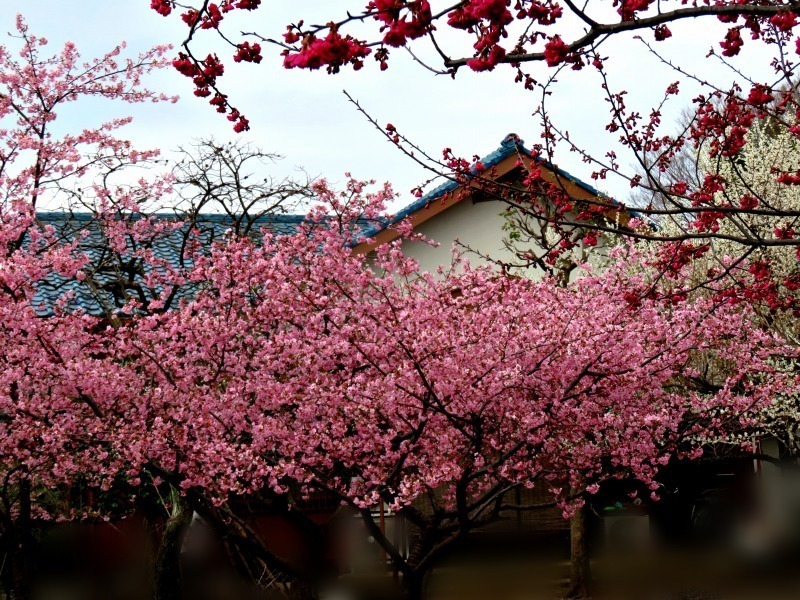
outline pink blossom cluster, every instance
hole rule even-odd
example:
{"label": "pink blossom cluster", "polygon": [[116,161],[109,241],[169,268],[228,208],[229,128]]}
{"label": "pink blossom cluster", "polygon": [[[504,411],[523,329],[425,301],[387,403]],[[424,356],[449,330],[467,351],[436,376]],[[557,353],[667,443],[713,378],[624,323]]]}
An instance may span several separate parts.
{"label": "pink blossom cluster", "polygon": [[[333,203],[320,208],[296,235],[249,240],[233,238],[216,246],[208,257],[199,257],[191,278],[204,283],[205,291],[178,311],[133,320],[115,332],[104,379],[125,382],[97,403],[115,414],[113,431],[103,428],[105,439],[117,438],[111,455],[122,464],[143,468],[150,463],[174,475],[186,489],[200,489],[220,499],[267,485],[279,492],[292,482],[333,494],[355,506],[369,506],[388,494],[400,506],[433,489],[474,498],[503,482],[559,488],[566,482],[590,485],[610,477],[634,476],[654,488],[657,469],[675,453],[688,454],[705,439],[742,426],[741,417],[767,402],[786,384],[770,366],[769,357],[780,346],[777,340],[748,326],[745,311],[703,300],[674,303],[647,296],[617,268],[568,286],[497,277],[492,271],[468,269],[439,278],[418,271],[396,244],[381,248],[373,266],[348,248],[364,206],[343,205],[340,196],[320,183],[318,193]],[[668,384],[697,376],[690,366],[692,357],[706,352],[737,365],[712,394]],[[634,308],[625,294],[641,298]],[[370,205],[387,196],[381,191]]]}

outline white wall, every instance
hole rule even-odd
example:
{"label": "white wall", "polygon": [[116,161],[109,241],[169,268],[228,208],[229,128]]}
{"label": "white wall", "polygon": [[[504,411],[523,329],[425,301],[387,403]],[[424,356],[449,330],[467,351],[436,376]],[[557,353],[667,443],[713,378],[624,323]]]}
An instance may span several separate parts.
{"label": "white wall", "polygon": [[[416,259],[423,270],[434,272],[441,265],[450,265],[452,245],[456,241],[496,260],[507,262],[516,262],[515,255],[504,247],[503,242],[508,236],[502,229],[506,221],[503,215],[506,205],[499,201],[487,201],[474,204],[469,198],[460,202],[429,219],[415,228],[415,231],[439,243],[439,247],[435,247],[419,242],[403,242],[403,252]],[[472,265],[483,264],[487,261],[468,252],[467,257]]]}
{"label": "white wall", "polygon": [[[423,271],[435,272],[440,265],[450,265],[452,248],[456,240],[460,242],[459,249],[467,258],[472,265],[486,264],[488,260],[463,248],[468,247],[491,259],[514,264],[520,262],[512,251],[506,248],[504,243],[508,238],[508,232],[502,229],[507,221],[504,212],[508,205],[501,201],[486,201],[474,203],[468,198],[437,214],[415,228],[416,232],[439,243],[437,248],[421,242],[403,242],[403,250],[405,254],[417,260]],[[597,247],[591,249],[589,261],[597,268],[601,268],[606,251],[604,242],[602,237]],[[540,269],[527,268],[513,271],[511,273],[539,280],[544,275]],[[569,275],[572,280],[583,271],[575,270]],[[529,226],[535,229],[537,226],[535,221],[530,221]]]}

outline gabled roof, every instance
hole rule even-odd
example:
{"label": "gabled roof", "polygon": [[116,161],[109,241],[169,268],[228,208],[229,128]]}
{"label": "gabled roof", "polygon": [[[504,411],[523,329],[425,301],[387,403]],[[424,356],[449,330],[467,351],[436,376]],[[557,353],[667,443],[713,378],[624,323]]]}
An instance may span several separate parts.
{"label": "gabled roof", "polygon": [[[504,137],[497,149],[480,160],[483,167],[482,173],[498,180],[519,166],[517,160],[521,159],[526,167],[534,159],[547,170],[543,174],[545,178],[558,183],[575,199],[601,199],[616,207],[623,207],[622,204],[608,197],[594,187],[562,169],[554,166],[550,162],[534,156],[517,134],[511,133]],[[396,239],[399,235],[389,227],[409,217],[414,226],[418,225],[469,197],[469,194],[459,194],[453,193],[466,185],[452,179],[440,185],[401,209],[381,226],[374,226],[364,231],[365,237],[374,238],[372,242],[359,244],[354,251],[359,253],[368,252],[380,245]],[[635,211],[627,210],[631,216],[636,216]],[[478,175],[477,171],[473,169],[473,174]]]}

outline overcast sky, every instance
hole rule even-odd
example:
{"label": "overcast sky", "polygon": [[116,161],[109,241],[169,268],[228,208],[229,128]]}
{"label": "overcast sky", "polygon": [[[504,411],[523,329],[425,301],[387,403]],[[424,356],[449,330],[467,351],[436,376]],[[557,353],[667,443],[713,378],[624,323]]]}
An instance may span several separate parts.
{"label": "overcast sky", "polygon": [[[407,203],[409,190],[430,175],[398,152],[348,103],[341,90],[346,89],[382,124],[391,122],[422,147],[438,157],[446,145],[465,156],[484,155],[495,149],[506,134],[514,131],[530,144],[538,140],[539,126],[531,115],[540,98],[514,82],[512,69],[499,67],[493,74],[473,74],[464,68],[455,80],[423,70],[401,51],[395,51],[388,71],[381,73],[371,59],[364,71],[330,76],[322,72],[288,71],[282,68],[278,49],[266,47],[261,65],[237,65],[228,59],[226,75],[220,80],[235,104],[250,118],[251,131],[242,136],[264,149],[286,156],[273,173],[278,176],[291,175],[300,169],[335,182],[343,180],[346,170],[360,178],[391,182]],[[53,52],[66,41],[74,41],[85,58],[100,54],[125,39],[132,53],[157,44],[180,42],[186,29],[178,19],[161,17],[150,9],[148,0],[1,0],[0,5],[0,30],[11,31],[18,11],[26,17],[32,33],[49,38]],[[135,120],[126,133],[139,147],[158,147],[168,151],[197,138],[213,136],[220,140],[236,138],[227,121],[215,114],[204,101],[193,96],[190,81],[170,69],[150,78],[150,86],[182,98],[176,105],[164,104],[120,107]],[[615,139],[603,130],[608,119],[607,106],[599,95],[597,77],[588,69],[578,73],[564,72],[549,102],[557,123],[579,141],[600,154],[616,146]],[[606,53],[614,58],[609,65],[612,83],[629,91],[628,103],[647,115],[669,83],[680,77],[645,54],[642,44],[629,37],[608,43]],[[724,29],[717,25],[684,23],[673,27],[674,39],[657,47],[679,64],[721,82],[729,81],[731,71],[702,57],[721,39]],[[309,21],[327,21],[356,4],[326,0],[267,0],[262,8],[234,25],[278,37],[287,23],[303,18]],[[120,108],[96,104],[66,112],[60,117],[83,128],[120,114]],[[588,178],[591,169],[564,148],[556,162],[580,178]],[[682,106],[688,104],[695,90],[686,87],[679,100],[668,107],[665,120],[669,130]],[[598,187],[623,199],[628,191],[624,182],[599,182]],[[766,62],[762,58],[747,52],[747,62],[736,63],[741,69],[760,70]],[[533,75],[544,78],[548,71],[545,65],[528,66]],[[14,44],[8,37],[3,43]]]}

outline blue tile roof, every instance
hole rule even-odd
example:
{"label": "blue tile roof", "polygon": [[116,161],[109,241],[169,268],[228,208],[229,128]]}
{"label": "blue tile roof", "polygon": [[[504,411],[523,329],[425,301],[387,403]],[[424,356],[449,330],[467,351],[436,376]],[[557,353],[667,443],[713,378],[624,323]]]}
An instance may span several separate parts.
{"label": "blue tile roof", "polygon": [[[435,188],[423,196],[403,208],[398,212],[382,226],[375,226],[367,229],[364,233],[366,237],[372,237],[384,229],[427,207],[430,203],[457,189],[461,184],[452,179]],[[510,133],[504,137],[497,149],[480,160],[481,164],[488,170],[497,165],[505,159],[513,155],[522,154],[531,157],[532,153],[524,147],[524,142],[516,133]],[[612,205],[622,207],[621,203],[608,197],[591,185],[581,180],[563,169],[555,167],[548,161],[539,159],[543,165],[563,178],[579,186],[591,194],[609,201]],[[635,211],[629,210],[632,215],[639,216]],[[474,174],[478,173],[473,169]]]}
{"label": "blue tile roof", "polygon": [[[41,225],[52,225],[63,241],[79,240],[78,248],[90,258],[87,269],[92,275],[83,281],[52,273],[44,280],[37,282],[33,303],[34,308],[40,316],[51,316],[58,301],[64,302],[65,310],[78,310],[98,316],[110,316],[124,304],[127,296],[144,301],[153,299],[164,290],[147,288],[143,283],[143,276],[150,267],[135,259],[131,251],[121,257],[111,252],[98,222],[91,213],[50,212],[37,214]],[[193,233],[196,240],[206,246],[221,238],[231,227],[255,234],[265,229],[281,234],[293,234],[305,217],[301,215],[270,214],[238,223],[226,215],[202,215],[197,221]],[[191,263],[184,251],[188,229],[184,228],[157,235],[137,246],[152,250],[155,256],[170,265],[191,267]],[[176,289],[175,300],[192,297],[194,290],[189,285]],[[175,215],[157,214],[157,218],[176,219]]]}

